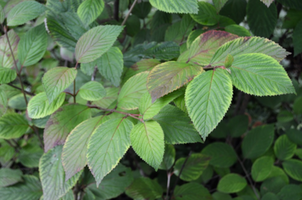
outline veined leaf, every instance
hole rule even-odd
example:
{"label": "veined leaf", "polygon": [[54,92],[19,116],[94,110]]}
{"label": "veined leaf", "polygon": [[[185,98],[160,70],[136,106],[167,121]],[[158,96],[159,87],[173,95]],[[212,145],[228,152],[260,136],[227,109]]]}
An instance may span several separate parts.
{"label": "veined leaf", "polygon": [[104,8],[104,1],[102,0],[85,0],[83,3],[82,2],[78,8],[77,13],[78,15],[85,24],[89,24],[93,22],[102,12]]}
{"label": "veined leaf", "polygon": [[89,139],[92,134],[100,124],[102,124],[107,118],[103,116],[99,116],[99,117],[92,118],[87,120],[76,126],[68,136],[64,145],[62,155],[62,161],[66,176],[65,175],[65,180],[67,180],[84,168],[87,163],[87,158],[86,158],[88,143]]}
{"label": "veined leaf", "polygon": [[275,142],[274,147],[274,151],[277,158],[282,161],[287,160],[293,157],[295,153],[297,146],[297,144],[293,143],[287,136],[285,133],[284,135],[280,136],[279,137]]}
{"label": "veined leaf", "polygon": [[53,11],[55,11],[59,13],[62,12],[66,12],[70,10],[72,11],[76,11],[81,3],[83,1],[81,0],[66,0],[62,1],[52,0],[48,0],[46,4],[47,8]]}
{"label": "veined leaf", "polygon": [[217,188],[218,191],[225,193],[233,193],[238,192],[242,190],[246,187],[247,183],[247,182],[244,178],[237,174],[230,173],[222,178],[219,182]]}
{"label": "veined leaf", "polygon": [[119,91],[119,88],[117,88],[111,87],[113,88],[108,88],[104,89],[106,90],[106,95],[105,97],[98,101],[95,101],[91,104],[96,105],[103,108],[108,108],[113,102],[117,100]]}
{"label": "veined leaf", "polygon": [[20,153],[18,156],[18,158],[21,164],[29,168],[39,167],[39,160],[43,154],[44,153],[42,149],[36,143],[34,144],[28,144],[21,148]]}
{"label": "veined leaf", "polygon": [[130,141],[129,134],[133,126],[132,122],[127,119],[122,118],[110,120],[100,125],[93,133],[89,141],[88,146],[87,157],[88,165],[94,177],[95,177],[97,186],[100,184],[103,179],[108,173],[114,169],[119,162],[130,146]]}
{"label": "veined leaf", "polygon": [[[0,188],[12,185],[19,182],[22,182],[22,171],[18,169],[14,170],[15,169],[5,168],[1,168],[0,171]],[[0,193],[1,195],[1,191]]]}
{"label": "veined leaf", "polygon": [[53,114],[47,122],[44,131],[44,148],[45,152],[58,145],[64,144],[65,141],[69,133],[79,124],[83,121],[91,117],[91,113],[90,109],[86,106],[74,104],[69,104],[71,105],[67,105],[63,106],[57,111]]}
{"label": "veined leaf", "polygon": [[0,117],[6,113],[8,105],[8,99],[5,91],[2,90],[2,88],[0,88]]}
{"label": "veined leaf", "polygon": [[7,18],[7,25],[10,26],[15,26],[23,24],[37,17],[43,13],[46,9],[46,7],[42,4],[39,3],[35,1],[26,1],[18,4],[9,11]]}
{"label": "veined leaf", "polygon": [[235,57],[234,61],[231,68],[230,67],[231,73],[232,81],[235,87],[242,91],[246,93],[255,95],[259,96],[276,95],[292,93],[296,94],[295,93],[295,89],[292,84],[292,83],[282,65],[272,58],[266,55],[257,53],[253,53],[249,54],[246,54]]}
{"label": "veined leaf", "polygon": [[[12,68],[14,65],[14,61],[9,46],[7,39],[5,35],[2,35],[0,39],[0,67],[8,68]],[[19,40],[20,40],[18,35],[15,33],[13,29],[7,32],[7,33],[12,50],[14,55],[16,59],[18,55],[17,47],[18,47]]]}
{"label": "veined leaf", "polygon": [[274,160],[272,157],[266,156],[264,156],[259,158],[253,163],[252,168],[251,174],[254,181],[259,182],[263,181],[268,178],[273,168],[274,164]]}
{"label": "veined leaf", "polygon": [[75,80],[77,74],[77,70],[73,68],[61,67],[55,67],[45,73],[42,80],[44,88],[48,98],[50,104],[51,103],[52,103],[55,98],[62,92],[67,88],[68,88],[71,83]]}
{"label": "veined leaf", "polygon": [[217,69],[212,71],[208,71],[199,75],[189,84],[186,90],[185,97],[186,104],[190,118],[192,119],[194,125],[204,140],[210,133],[218,124],[222,119],[229,107],[231,103],[233,91],[231,78],[229,74],[226,70],[221,69]]}
{"label": "veined leaf", "polygon": [[18,56],[21,66],[29,66],[35,64],[42,58],[45,53],[48,43],[48,36],[46,32],[44,24],[42,24],[38,26],[31,29],[27,32],[25,34],[21,39],[18,46]]}
{"label": "veined leaf", "polygon": [[219,12],[224,5],[225,5],[228,0],[213,0],[214,5],[216,9],[217,13],[219,13]]}
{"label": "veined leaf", "polygon": [[52,149],[43,155],[40,160],[39,164],[39,168],[40,176],[42,184],[43,192],[43,196],[44,200],[53,200],[58,199],[63,196],[75,185],[81,174],[81,172],[79,172],[67,181],[65,181],[65,175],[62,163],[61,162],[62,146],[56,146],[56,147]]}
{"label": "veined leaf", "polygon": [[[187,183],[180,186],[177,185],[175,188],[174,197],[175,195],[175,200],[193,200],[210,199],[208,200],[213,199],[210,193],[207,188],[200,184],[199,183],[191,182],[192,183]],[[224,200],[226,200],[225,198]]]}
{"label": "veined leaf", "polygon": [[194,20],[200,24],[208,26],[211,26],[217,24],[219,20],[219,15],[217,14],[215,9],[214,6],[207,2],[199,1],[198,4],[198,13],[194,14],[191,14],[191,16]]}
{"label": "veined leaf", "polygon": [[146,71],[151,71],[156,65],[160,64],[159,60],[155,59],[143,59],[131,66],[126,72],[124,76],[123,81],[126,81],[133,76],[139,73]]}
{"label": "veined leaf", "polygon": [[165,151],[162,163],[160,164],[159,169],[166,170],[170,170],[173,165],[175,161],[175,156],[176,154],[174,146],[171,144],[165,144]]}
{"label": "veined leaf", "polygon": [[3,115],[0,119],[0,138],[7,139],[19,138],[20,137],[25,134],[27,130],[29,127],[28,123],[22,115],[15,113],[10,113]]}
{"label": "veined leaf", "polygon": [[244,0],[228,0],[224,6],[220,11],[219,14],[225,16],[229,17],[230,18],[236,22],[236,24],[238,24],[243,21],[246,15],[246,10],[247,2]]}
{"label": "veined leaf", "polygon": [[191,122],[191,119],[187,116],[188,115],[176,107],[171,105],[166,105],[153,119],[157,121],[161,126],[164,132],[165,137],[165,142],[171,144],[180,144],[191,143],[202,142],[200,136],[193,126]]}
{"label": "veined leaf", "polygon": [[91,62],[95,60],[104,54],[113,44],[122,30],[123,30],[123,27],[119,26],[108,25],[104,26],[98,26],[93,28],[88,31],[78,40],[75,51],[75,54],[77,62],[82,63],[86,63]]}
{"label": "veined leaf", "polygon": [[162,129],[158,123],[154,121],[148,121],[144,123],[139,123],[135,125],[130,134],[130,136],[132,147],[137,154],[145,161],[156,170],[157,170],[163,159],[164,151],[164,134]]}
{"label": "veined leaf", "polygon": [[190,46],[190,48],[179,56],[178,61],[181,62],[186,62],[193,63],[201,65],[208,65],[210,62],[214,54],[220,46],[227,42],[235,39],[239,37],[238,36],[222,31],[207,31],[196,38]]}
{"label": "veined leaf", "polygon": [[147,81],[147,77],[149,73],[150,72],[142,72],[130,78],[123,86],[120,91],[118,98],[118,107],[119,107],[126,110],[133,110],[137,109],[142,95],[147,92],[147,85],[146,87]]}
{"label": "veined leaf", "polygon": [[88,82],[81,87],[78,93],[82,98],[88,101],[96,101],[101,99],[106,96],[106,91],[102,84],[98,82],[94,81],[89,81],[91,82]]}
{"label": "veined leaf", "polygon": [[98,59],[96,61],[99,72],[108,80],[110,80],[114,86],[118,87],[120,85],[120,81],[123,70],[124,65],[123,64],[123,55],[121,51],[118,47],[112,47]]}
{"label": "veined leaf", "polygon": [[302,161],[295,159],[289,159],[291,160],[284,161],[282,164],[283,167],[285,171],[289,176],[295,180],[300,181],[302,181]]}
{"label": "veined leaf", "polygon": [[247,29],[242,26],[236,24],[232,24],[230,25],[229,25],[225,27],[225,31],[226,31],[233,34],[244,37],[245,36],[251,36],[251,34]]}
{"label": "veined leaf", "polygon": [[150,0],[151,5],[159,10],[170,13],[194,13],[194,14],[198,12],[198,9],[197,0],[185,0],[187,1],[179,0]]}
{"label": "veined leaf", "polygon": [[11,82],[16,79],[17,75],[15,70],[13,69],[6,68],[2,67],[0,67],[0,84],[10,83]]}
{"label": "veined leaf", "polygon": [[277,199],[282,200],[288,200],[292,199],[293,200],[297,200],[302,198],[302,192],[300,188],[301,188],[301,186],[297,184],[288,184],[290,185],[285,185],[282,189],[278,191],[277,195]]}
{"label": "veined leaf", "polygon": [[193,64],[184,63],[173,61],[169,61],[171,62],[166,62],[162,64],[158,65],[152,69],[148,77],[147,85],[149,93],[150,93],[152,98],[152,102],[161,97],[183,86],[193,79],[197,75],[203,72],[203,67]]}

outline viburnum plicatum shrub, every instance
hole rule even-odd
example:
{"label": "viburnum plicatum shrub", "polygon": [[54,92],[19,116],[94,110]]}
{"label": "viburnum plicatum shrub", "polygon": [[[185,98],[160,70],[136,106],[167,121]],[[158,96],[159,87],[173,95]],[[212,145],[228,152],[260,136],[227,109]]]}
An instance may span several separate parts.
{"label": "viburnum plicatum shrub", "polygon": [[[112,199],[125,192],[130,198],[139,199],[180,198],[187,195],[186,199],[213,199],[206,187],[194,182],[176,186],[178,179],[189,182],[201,176],[203,171],[212,169],[207,166],[222,167],[213,152],[223,149],[227,159],[223,160],[223,167],[231,167],[239,157],[230,145],[218,142],[206,146],[201,153],[190,153],[188,157],[175,160],[174,144],[203,143],[224,117],[232,102],[234,89],[256,96],[272,96],[297,93],[291,80],[280,62],[289,54],[283,47],[269,39],[277,23],[276,5],[292,6],[289,1],[241,0],[213,0],[213,5],[205,1],[189,0],[115,0],[58,0],[36,1],[11,0],[0,2],[0,18],[2,35],[0,41],[0,139],[2,151],[0,177],[0,198],[7,199]],[[162,187],[155,180],[132,173],[130,167],[136,155],[155,170],[162,169],[168,172],[167,190],[164,196]],[[224,193],[238,193],[247,186],[246,179],[238,174],[229,172],[218,182],[217,191]],[[249,154],[248,145],[255,144],[252,139],[243,141],[243,156],[248,159],[256,159],[268,150],[273,141],[274,128],[270,124],[252,130],[265,140],[266,134],[268,143],[260,153]],[[260,158],[256,161],[260,166],[273,165],[273,158]],[[252,174],[254,181],[266,180],[258,172],[254,164]],[[290,176],[297,177],[289,172],[292,162],[302,162],[293,160],[283,164]],[[248,29],[238,25],[246,15],[247,11]],[[174,187],[170,187],[170,179],[173,173],[178,177]],[[238,15],[231,9],[232,5],[238,5]],[[295,44],[296,55],[301,53],[301,47]],[[124,156],[128,150],[130,157]],[[27,169],[20,172],[23,165]],[[301,181],[301,177],[294,179]]]}

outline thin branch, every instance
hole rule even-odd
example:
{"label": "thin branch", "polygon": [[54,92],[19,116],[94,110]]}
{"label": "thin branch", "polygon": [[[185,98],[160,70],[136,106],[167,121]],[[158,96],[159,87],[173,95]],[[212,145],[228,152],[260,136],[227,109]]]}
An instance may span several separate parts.
{"label": "thin branch", "polygon": [[[22,88],[15,86],[11,83],[6,84],[12,87],[21,91],[22,91]],[[35,96],[35,94],[30,92],[27,92],[25,89],[24,91],[25,93],[31,96]]]}
{"label": "thin branch", "polygon": [[170,184],[171,176],[174,174],[170,172],[167,172],[167,183],[166,198],[164,199],[169,200],[169,196]]}
{"label": "thin branch", "polygon": [[131,6],[129,11],[122,23],[121,26],[124,26],[133,9],[138,0],[135,0]]}
{"label": "thin branch", "polygon": [[95,67],[91,77],[91,81],[94,81],[96,76],[97,70],[98,70],[97,67]]}
{"label": "thin branch", "polygon": [[74,80],[73,94],[74,103],[76,103],[76,94],[77,96],[76,89],[76,80]]}

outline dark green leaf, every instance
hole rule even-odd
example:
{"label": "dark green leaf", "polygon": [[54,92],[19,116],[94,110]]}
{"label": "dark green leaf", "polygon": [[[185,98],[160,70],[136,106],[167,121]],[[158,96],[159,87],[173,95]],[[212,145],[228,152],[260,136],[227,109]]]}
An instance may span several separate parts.
{"label": "dark green leaf", "polygon": [[294,30],[293,34],[292,38],[293,37],[294,52],[294,56],[296,56],[302,52],[302,40],[300,36],[301,36],[302,32],[302,19],[297,25]]}
{"label": "dark green leaf", "polygon": [[181,186],[176,186],[174,194],[175,200],[199,200],[204,199],[211,200],[212,198],[210,193],[207,188],[206,188],[200,184],[192,182],[193,183],[188,183]]}
{"label": "dark green leaf", "polygon": [[284,186],[280,191],[279,191],[277,195],[280,200],[298,200],[302,199],[302,193],[301,186],[292,184]]}
{"label": "dark green leaf", "polygon": [[27,130],[29,127],[28,123],[22,115],[15,113],[10,113],[3,115],[0,119],[0,138],[7,139],[19,138],[20,137],[25,134]]}
{"label": "dark green leaf", "polygon": [[285,171],[289,176],[295,180],[300,181],[302,181],[302,161],[295,159],[289,159],[291,160],[284,161],[282,164],[283,167]]}
{"label": "dark green leaf", "polygon": [[224,7],[221,9],[220,14],[228,17],[232,19],[238,24],[243,21],[246,15],[246,11],[247,1],[243,0],[228,0]]}
{"label": "dark green leaf", "polygon": [[247,183],[247,182],[244,178],[237,174],[230,173],[222,178],[219,182],[217,188],[218,191],[226,193],[234,193],[238,192],[242,190],[246,187]]}
{"label": "dark green leaf", "polygon": [[275,141],[274,147],[274,151],[277,158],[283,161],[286,160],[287,160],[293,157],[295,153],[297,146],[296,144],[290,141],[286,134],[285,134],[281,136]]}
{"label": "dark green leaf", "polygon": [[302,136],[301,131],[295,129],[291,129],[287,131],[286,130],[286,134],[291,141],[292,142],[297,144],[301,146],[302,146]]}
{"label": "dark green leaf", "polygon": [[263,181],[268,177],[272,170],[274,162],[274,159],[270,157],[266,156],[264,156],[259,158],[253,163],[252,168],[251,174],[254,181],[259,182]]}
{"label": "dark green leaf", "polygon": [[175,161],[175,149],[173,145],[169,144],[165,144],[165,151],[162,163],[160,164],[159,169],[165,170],[169,170],[173,165]]}
{"label": "dark green leaf", "polygon": [[277,194],[282,188],[283,187],[288,184],[284,180],[281,176],[277,176],[266,180],[261,184],[261,189],[260,187],[261,193],[261,195],[263,195],[269,192],[271,192],[275,194]]}
{"label": "dark green leaf", "polygon": [[199,1],[198,4],[198,13],[196,14],[191,14],[191,16],[194,20],[200,24],[209,26],[216,25],[214,24],[218,23],[219,17],[215,10],[214,6],[209,3],[201,1]]}
{"label": "dark green leaf", "polygon": [[14,184],[18,182],[22,182],[22,177],[21,179],[22,173],[23,172],[18,169],[14,170],[9,168],[1,168],[0,171],[0,188],[3,187],[9,186]]}

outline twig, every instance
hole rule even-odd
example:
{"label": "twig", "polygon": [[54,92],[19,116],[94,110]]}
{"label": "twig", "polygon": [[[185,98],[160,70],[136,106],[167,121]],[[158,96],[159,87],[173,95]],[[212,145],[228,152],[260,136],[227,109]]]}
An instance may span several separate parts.
{"label": "twig", "polygon": [[96,76],[97,71],[97,67],[95,67],[91,77],[91,81],[94,81]]}
{"label": "twig", "polygon": [[128,13],[122,23],[121,26],[124,26],[133,9],[138,0],[135,0],[131,6]]}
{"label": "twig", "polygon": [[167,172],[167,183],[166,198],[164,199],[169,200],[169,196],[170,184],[171,176],[174,174],[170,172]]}
{"label": "twig", "polygon": [[[10,83],[6,84],[12,87],[21,91],[22,91],[22,89],[18,87],[13,85],[12,83]],[[24,91],[25,93],[31,96],[35,96],[35,94],[30,92],[27,92],[25,89]]]}
{"label": "twig", "polygon": [[77,96],[76,89],[76,81],[74,78],[74,84],[73,91],[73,95],[74,103],[76,103],[76,94]]}

